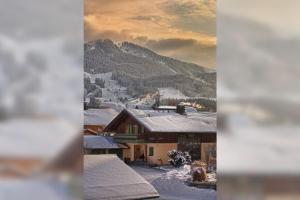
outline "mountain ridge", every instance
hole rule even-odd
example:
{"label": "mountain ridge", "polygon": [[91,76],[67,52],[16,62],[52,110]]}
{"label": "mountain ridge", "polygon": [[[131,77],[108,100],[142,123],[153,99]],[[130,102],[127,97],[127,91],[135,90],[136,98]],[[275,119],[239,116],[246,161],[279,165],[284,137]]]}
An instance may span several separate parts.
{"label": "mountain ridge", "polygon": [[125,87],[134,87],[140,94],[147,92],[152,91],[152,88],[158,87],[171,86],[179,88],[189,96],[194,96],[198,93],[211,97],[215,96],[216,75],[215,70],[194,64],[182,61],[176,59],[161,55],[149,49],[133,43],[125,41],[121,43],[117,44],[108,39],[102,39],[89,42],[84,44],[84,71],[92,74],[101,73],[113,72],[115,78]]}
{"label": "mountain ridge", "polygon": [[[85,71],[89,71],[89,68],[91,64],[89,61],[91,61],[97,64],[103,64],[103,58],[95,57],[91,53],[91,51],[98,51],[98,55],[101,56],[101,55],[106,56],[105,61],[109,60],[113,63],[116,61],[118,61],[118,65],[122,64],[127,65],[125,61],[130,59],[116,60],[112,57],[113,53],[119,56],[124,57],[124,55],[136,57],[143,60],[148,61],[145,63],[152,65],[157,65],[159,66],[163,64],[169,67],[178,72],[185,73],[184,71],[190,70],[198,72],[215,72],[215,70],[192,63],[181,61],[177,59],[161,55],[149,49],[133,43],[126,41],[121,42],[119,45],[115,44],[112,40],[106,39],[98,39],[100,40],[91,41],[84,44],[85,56]],[[133,60],[132,64],[136,64],[135,60]],[[182,70],[180,66],[182,66],[186,69]],[[113,66],[110,70],[114,70]],[[95,65],[92,67],[97,68]],[[142,52],[145,55],[141,55]]]}

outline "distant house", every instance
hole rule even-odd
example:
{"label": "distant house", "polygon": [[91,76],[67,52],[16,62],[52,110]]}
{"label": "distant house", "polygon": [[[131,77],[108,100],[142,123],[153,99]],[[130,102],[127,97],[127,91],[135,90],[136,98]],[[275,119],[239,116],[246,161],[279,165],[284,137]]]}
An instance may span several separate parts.
{"label": "distant house", "polygon": [[145,199],[155,198],[159,197],[159,195],[155,188],[141,176],[123,162],[115,155],[84,155],[84,199],[89,200],[104,199],[114,200]]}
{"label": "distant house", "polygon": [[107,125],[104,131],[109,132],[115,132],[114,140],[119,143],[126,144],[130,149],[123,149],[123,159],[126,161],[131,161],[142,160],[150,164],[168,164],[167,152],[175,149],[189,152],[194,160],[202,160],[207,162],[211,161],[215,161],[216,153],[216,113],[195,113],[181,114],[174,112],[164,112],[153,110],[125,109]]}
{"label": "distant house", "polygon": [[129,148],[127,146],[114,142],[113,138],[109,136],[103,136],[99,135],[99,136],[88,135],[84,135],[84,153],[87,154],[115,154],[122,158],[122,155],[123,149]]}
{"label": "distant house", "polygon": [[106,108],[104,109],[92,109],[84,110],[84,135],[96,135],[104,129],[107,124],[118,115],[118,112],[115,110],[110,108]]}

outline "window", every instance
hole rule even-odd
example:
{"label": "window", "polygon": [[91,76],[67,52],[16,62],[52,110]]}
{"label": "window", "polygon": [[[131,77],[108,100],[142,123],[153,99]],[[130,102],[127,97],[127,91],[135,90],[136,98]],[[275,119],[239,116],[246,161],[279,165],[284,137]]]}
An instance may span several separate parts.
{"label": "window", "polygon": [[129,123],[127,129],[128,127],[127,132],[129,134],[133,133],[132,132],[132,125],[130,124]]}
{"label": "window", "polygon": [[201,154],[201,160],[205,161],[206,162],[210,162],[212,160],[216,160],[216,143],[202,143]]}
{"label": "window", "polygon": [[129,134],[133,134],[137,135],[138,133],[138,125],[136,125],[128,124],[128,128],[127,133]]}
{"label": "window", "polygon": [[106,154],[106,153],[105,149],[95,149],[91,150],[89,154]]}
{"label": "window", "polygon": [[154,147],[149,147],[149,156],[153,156],[154,154]]}
{"label": "window", "polygon": [[196,136],[191,134],[192,135],[183,135],[178,137],[178,150],[182,151],[186,151],[189,152],[192,158],[192,160],[200,160],[201,158],[201,142],[200,138]]}
{"label": "window", "polygon": [[140,128],[140,132],[142,135],[145,131],[144,126],[141,126]]}
{"label": "window", "polygon": [[133,125],[132,129],[133,127],[133,134],[137,135],[138,133],[138,125]]}

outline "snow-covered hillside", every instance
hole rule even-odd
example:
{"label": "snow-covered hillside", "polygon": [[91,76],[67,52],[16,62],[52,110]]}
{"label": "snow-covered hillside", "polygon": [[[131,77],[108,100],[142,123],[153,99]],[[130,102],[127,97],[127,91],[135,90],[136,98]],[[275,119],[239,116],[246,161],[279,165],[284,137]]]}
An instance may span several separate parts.
{"label": "snow-covered hillside", "polygon": [[[91,84],[95,84],[95,79],[98,78],[104,81],[105,82],[104,87],[104,88],[99,87],[101,86],[96,85],[96,87],[102,90],[102,97],[96,97],[96,99],[99,99],[102,103],[103,106],[114,107],[124,107],[124,103],[120,100],[125,99],[129,99],[130,97],[126,92],[126,88],[121,86],[114,80],[112,80],[112,73],[110,72],[106,73],[90,74],[86,72],[85,71],[84,76],[85,78],[89,77]],[[90,100],[90,96],[92,92],[91,92],[85,96],[85,99],[88,103]]]}
{"label": "snow-covered hillside", "polygon": [[158,89],[161,99],[168,99],[173,98],[178,99],[182,99],[189,98],[183,94],[183,93],[176,89],[169,87],[167,88],[158,88]]}
{"label": "snow-covered hillside", "polygon": [[112,72],[114,81],[115,79],[123,86],[128,88],[128,93],[133,96],[140,95],[145,95],[149,92],[161,87],[172,87],[177,89],[187,96],[196,96],[197,94],[208,97],[215,97],[216,83],[216,75],[215,70],[194,64],[181,61],[173,58],[160,55],[147,48],[126,41],[118,44],[108,39],[87,42],[84,46],[84,71],[93,74]]}
{"label": "snow-covered hillside", "polygon": [[[190,97],[185,95],[180,91],[172,87],[166,87],[158,88],[144,95],[132,95],[128,92],[129,88],[120,85],[117,80],[113,79],[113,72],[92,74],[85,72],[83,77],[89,81],[85,81],[85,102],[87,102],[89,107],[95,108],[102,107],[109,107],[119,111],[127,107],[128,108],[151,109],[156,102],[159,95],[161,105],[169,105],[169,103],[174,104],[174,99],[178,103],[183,100],[184,101],[192,102],[192,106],[196,106],[195,102],[202,104],[202,107],[214,107],[215,99],[211,98],[195,96]],[[97,84],[97,80],[102,83],[103,84]]]}

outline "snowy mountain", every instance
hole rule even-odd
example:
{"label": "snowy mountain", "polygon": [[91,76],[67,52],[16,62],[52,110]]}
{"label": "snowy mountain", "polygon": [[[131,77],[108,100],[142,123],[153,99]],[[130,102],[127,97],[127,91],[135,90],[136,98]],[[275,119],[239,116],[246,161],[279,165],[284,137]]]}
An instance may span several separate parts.
{"label": "snowy mountain", "polygon": [[113,77],[117,80],[120,85],[130,88],[132,86],[134,86],[132,94],[144,94],[153,91],[154,88],[167,87],[172,87],[179,90],[188,96],[199,96],[197,95],[213,97],[215,96],[216,74],[214,70],[190,63],[184,62],[168,57],[160,55],[148,49],[129,42],[124,42],[120,44],[116,44],[110,40],[107,39],[103,40],[98,40],[87,43],[84,46],[85,53],[84,56],[84,71],[93,74],[113,72]]}

